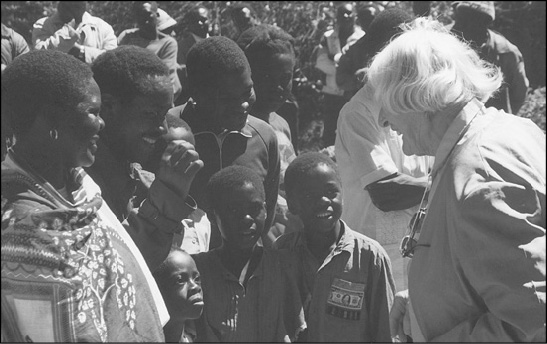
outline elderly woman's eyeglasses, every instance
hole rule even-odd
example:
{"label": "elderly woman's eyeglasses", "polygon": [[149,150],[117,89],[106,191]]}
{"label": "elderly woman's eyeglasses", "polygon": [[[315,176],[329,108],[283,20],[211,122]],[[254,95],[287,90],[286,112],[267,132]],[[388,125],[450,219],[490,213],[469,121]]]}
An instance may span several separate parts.
{"label": "elderly woman's eyeglasses", "polygon": [[403,238],[400,245],[400,251],[403,257],[407,257],[412,258],[416,247],[421,246],[430,246],[428,245],[419,245],[418,240],[423,222],[427,213],[428,194],[429,194],[431,182],[431,177],[430,175],[428,183],[423,195],[419,208],[418,212],[413,216],[409,224],[407,234]]}

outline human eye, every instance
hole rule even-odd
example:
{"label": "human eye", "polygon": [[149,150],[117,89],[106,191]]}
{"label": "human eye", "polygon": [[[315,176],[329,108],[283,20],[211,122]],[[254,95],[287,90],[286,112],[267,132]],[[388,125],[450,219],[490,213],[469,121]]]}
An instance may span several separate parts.
{"label": "human eye", "polygon": [[188,283],[189,277],[188,279],[188,275],[184,274],[183,274],[176,276],[176,284],[180,285],[184,285],[184,284]]}

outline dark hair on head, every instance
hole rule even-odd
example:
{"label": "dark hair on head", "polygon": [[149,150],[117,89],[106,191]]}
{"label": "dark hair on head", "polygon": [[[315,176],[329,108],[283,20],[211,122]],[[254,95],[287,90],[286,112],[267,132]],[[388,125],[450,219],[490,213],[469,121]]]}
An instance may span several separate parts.
{"label": "dark hair on head", "polygon": [[156,1],[135,1],[132,6],[132,10],[134,14],[138,13],[141,11],[144,4],[149,3],[153,6],[152,7],[156,9],[157,11],[158,5]]}
{"label": "dark hair on head", "polygon": [[241,11],[245,8],[247,8],[251,11],[250,12],[253,17],[257,14],[256,13],[250,3],[244,2],[240,2],[242,3],[237,3],[231,6],[230,5],[229,13],[231,18],[233,19],[234,14],[235,14]]}
{"label": "dark hair on head", "polygon": [[369,48],[372,54],[379,52],[393,37],[402,32],[401,24],[412,21],[413,17],[406,11],[395,7],[384,10],[377,15],[370,25],[366,37],[368,37],[370,43]]}
{"label": "dark hair on head", "polygon": [[172,252],[180,252],[190,256],[191,257],[186,251],[179,247],[172,246],[168,255],[165,259],[152,273],[152,275],[156,281],[157,284],[160,285],[165,284],[168,280],[169,276],[167,275],[168,271],[167,261]]}
{"label": "dark hair on head", "polygon": [[187,59],[187,72],[190,88],[199,91],[209,91],[216,88],[219,80],[222,76],[237,72],[241,73],[246,70],[250,70],[250,66],[244,53],[234,41],[226,37],[220,36],[214,36],[205,39],[193,45],[188,54]]}
{"label": "dark hair on head", "polygon": [[220,199],[220,195],[224,195],[227,196],[232,194],[234,190],[236,190],[249,183],[259,192],[262,198],[265,198],[265,192],[263,182],[258,174],[253,170],[245,166],[233,165],[222,169],[214,174],[210,179],[207,185],[206,194],[213,210],[219,210],[221,204]]}
{"label": "dark hair on head", "polygon": [[51,107],[54,111],[46,114],[52,118],[59,121],[59,109],[72,109],[84,99],[87,86],[93,78],[91,68],[86,64],[70,55],[54,50],[36,50],[20,56],[7,66],[1,76],[2,98],[2,108],[16,136],[25,134],[30,128],[34,122],[38,113]]}
{"label": "dark hair on head", "polygon": [[196,19],[199,18],[199,9],[204,9],[208,11],[209,11],[209,9],[203,5],[196,5],[192,7],[184,14],[183,19],[184,24],[186,25]]}
{"label": "dark hair on head", "polygon": [[276,54],[289,54],[295,59],[294,44],[294,38],[282,29],[273,25],[263,24],[249,28],[241,34],[237,42],[240,47],[245,53],[249,62],[252,67],[256,61],[262,60]]}
{"label": "dark hair on head", "polygon": [[308,152],[298,156],[290,163],[285,172],[285,179],[284,177],[285,188],[288,195],[295,191],[299,183],[308,176],[309,172],[317,166],[323,164],[331,168],[335,173],[338,181],[341,181],[338,169],[336,163],[329,157],[325,154],[318,152]]}
{"label": "dark hair on head", "polygon": [[150,76],[169,76],[169,69],[154,53],[146,49],[130,45],[124,45],[111,50],[106,51],[97,58],[92,65],[94,76],[101,90],[101,94],[109,94],[120,99],[123,102],[128,102],[138,95],[146,95],[151,91],[153,83],[149,79]]}
{"label": "dark hair on head", "polygon": [[384,6],[374,3],[367,3],[369,4],[362,5],[358,7],[357,12],[357,18],[358,18],[360,22],[368,22],[369,26],[372,21],[378,14],[384,10]]}

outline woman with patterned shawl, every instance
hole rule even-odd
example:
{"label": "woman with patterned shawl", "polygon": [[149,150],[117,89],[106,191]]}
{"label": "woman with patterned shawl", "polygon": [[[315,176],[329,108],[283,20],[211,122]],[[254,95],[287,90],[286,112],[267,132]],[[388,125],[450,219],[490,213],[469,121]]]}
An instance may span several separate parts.
{"label": "woman with patterned shawl", "polygon": [[[166,308],[147,264],[136,245],[142,244],[129,237],[127,223],[121,224],[101,197],[101,190],[82,168],[93,164],[97,148],[98,132],[104,128],[104,121],[100,118],[101,94],[90,67],[68,55],[56,51],[40,50],[25,55],[13,62],[2,75],[2,116],[6,115],[16,137],[16,142],[2,163],[1,308],[2,342],[47,341],[63,342],[70,341],[104,342],[119,341],[133,342],[138,341],[155,342],[164,341],[162,327],[169,319]],[[180,166],[182,149],[164,153],[163,158],[173,162],[171,168],[189,172]],[[132,225],[146,227],[147,218],[140,214],[133,218]]]}

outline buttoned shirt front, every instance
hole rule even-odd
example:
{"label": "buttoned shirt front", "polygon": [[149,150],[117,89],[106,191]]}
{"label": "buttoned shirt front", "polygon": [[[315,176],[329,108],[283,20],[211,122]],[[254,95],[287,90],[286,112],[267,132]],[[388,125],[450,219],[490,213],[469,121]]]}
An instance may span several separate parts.
{"label": "buttoned shirt front", "polygon": [[510,341],[516,342],[531,341],[545,342],[546,303],[545,284],[545,205],[546,145],[545,134],[531,121],[490,108],[486,109],[479,101],[473,100],[467,104],[452,122],[436,152],[429,206],[409,272],[409,294],[419,327],[426,341],[485,341],[489,342]]}
{"label": "buttoned shirt front", "polygon": [[198,320],[196,325],[198,341],[245,342],[282,342],[289,339],[294,340],[296,336],[305,326],[298,288],[294,276],[292,266],[287,254],[265,248],[257,248],[262,251],[259,263],[244,286],[240,281],[239,276],[235,276],[224,267],[220,258],[219,249],[199,254],[193,256],[201,276],[205,308],[202,317]]}
{"label": "buttoned shirt front", "polygon": [[33,45],[36,50],[43,49],[52,49],[59,50],[66,53],[73,47],[74,42],[78,43],[84,46],[85,63],[91,63],[101,54],[105,51],[113,49],[117,47],[117,39],[111,25],[100,18],[92,16],[87,11],[83,14],[81,23],[74,29],[81,34],[78,40],[71,39],[69,32],[68,25],[63,22],[57,11],[50,17],[44,17],[35,22],[33,26],[32,39]]}
{"label": "buttoned shirt front", "polygon": [[300,266],[300,280],[308,329],[308,341],[315,342],[391,342],[389,323],[389,313],[393,300],[395,288],[391,271],[390,260],[383,248],[375,241],[350,229],[345,223],[341,221],[342,234],[336,246],[323,262],[319,262],[307,248],[303,232],[293,232],[283,235],[275,242],[274,247],[282,249],[291,249],[296,252]]}

